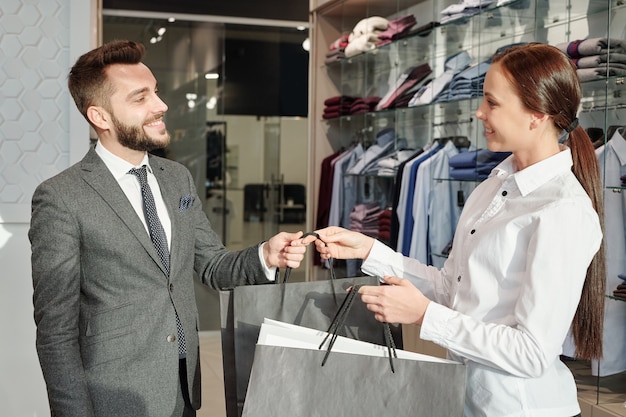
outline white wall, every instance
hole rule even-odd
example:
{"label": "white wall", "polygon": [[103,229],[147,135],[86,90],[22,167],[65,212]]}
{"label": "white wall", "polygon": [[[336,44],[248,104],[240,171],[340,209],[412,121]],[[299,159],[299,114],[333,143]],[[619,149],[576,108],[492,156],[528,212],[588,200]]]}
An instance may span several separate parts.
{"label": "white wall", "polygon": [[[35,349],[35,327],[33,319],[30,247],[27,235],[30,219],[30,201],[35,187],[41,182],[80,160],[88,149],[89,128],[76,109],[67,90],[67,72],[77,57],[97,45],[99,0],[52,0],[40,1],[2,0],[0,19],[0,282],[0,399],[0,414],[12,417],[49,417],[46,392]],[[283,158],[290,182],[300,182],[299,174],[305,175],[305,164],[297,150],[305,150],[306,120],[301,124],[304,135],[296,134],[297,142],[292,139],[292,133],[299,128],[288,121],[282,141],[298,148],[287,152]],[[256,123],[231,123],[229,127],[229,137],[247,138],[239,146],[262,146],[262,129],[255,128]],[[241,162],[247,167],[239,181],[256,182],[263,173],[258,157],[262,152],[262,148],[253,153],[258,158]],[[300,163],[301,168],[288,167],[293,163]]]}
{"label": "white wall", "polygon": [[0,16],[0,128],[0,281],[2,289],[0,295],[0,414],[12,417],[34,417],[49,416],[46,392],[35,349],[35,327],[33,319],[30,247],[27,235],[30,219],[30,201],[36,185],[80,159],[87,149],[89,132],[87,125],[75,109],[66,87],[67,72],[76,58],[95,44],[96,34],[95,13],[99,0],[52,0],[40,1],[2,0],[2,10]]}

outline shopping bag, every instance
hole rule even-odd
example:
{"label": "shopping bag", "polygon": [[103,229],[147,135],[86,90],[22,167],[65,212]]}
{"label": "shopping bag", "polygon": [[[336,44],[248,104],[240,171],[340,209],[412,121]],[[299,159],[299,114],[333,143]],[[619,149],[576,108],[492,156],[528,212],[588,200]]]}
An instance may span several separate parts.
{"label": "shopping bag", "polygon": [[[228,417],[237,417],[241,415],[246,394],[257,341],[263,320],[267,318],[324,331],[328,330],[333,319],[347,295],[347,289],[356,285],[379,285],[379,278],[372,276],[345,278],[335,278],[331,263],[331,279],[318,281],[300,282],[286,282],[290,269],[285,270],[285,279],[274,284],[237,287],[229,291],[220,291],[222,334],[222,348],[226,405]],[[384,345],[385,335],[384,330],[374,318],[373,313],[367,310],[363,303],[358,303],[348,318],[338,330],[339,334],[360,340]],[[401,326],[390,326],[396,345],[402,346]]]}
{"label": "shopping bag", "polygon": [[460,363],[430,356],[396,349],[392,370],[389,361],[389,351],[386,347],[338,336],[326,361],[326,344],[330,340],[329,333],[285,323],[268,320],[262,325],[243,411],[243,417],[326,417],[330,416],[357,417],[377,415],[423,417],[462,417],[465,391],[466,367]]}

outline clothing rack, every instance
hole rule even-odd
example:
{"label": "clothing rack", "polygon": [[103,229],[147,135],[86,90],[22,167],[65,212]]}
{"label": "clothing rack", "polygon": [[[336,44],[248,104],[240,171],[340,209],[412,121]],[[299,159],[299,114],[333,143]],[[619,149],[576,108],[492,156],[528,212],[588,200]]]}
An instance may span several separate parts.
{"label": "clothing rack", "polygon": [[462,124],[471,123],[475,120],[471,117],[468,119],[462,120],[446,121],[438,123],[433,123],[431,126],[436,127],[448,125]]}
{"label": "clothing rack", "polygon": [[580,110],[580,113],[588,113],[598,111],[604,111],[619,110],[624,109],[626,108],[626,104],[615,104],[617,105],[600,106],[596,106],[592,105],[592,106],[588,108],[584,108]]}

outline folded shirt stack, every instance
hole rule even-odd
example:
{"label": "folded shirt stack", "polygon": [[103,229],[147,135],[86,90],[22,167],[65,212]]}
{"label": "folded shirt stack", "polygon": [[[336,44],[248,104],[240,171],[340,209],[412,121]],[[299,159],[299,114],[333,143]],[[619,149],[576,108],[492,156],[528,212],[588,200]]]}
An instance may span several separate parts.
{"label": "folded shirt stack", "polygon": [[555,46],[567,54],[577,66],[577,73],[581,81],[589,81],[606,77],[615,76],[626,76],[626,39],[606,38],[602,38],[598,37],[557,44]]}
{"label": "folded shirt stack", "polygon": [[465,51],[461,51],[450,56],[446,60],[444,66],[444,72],[440,75],[433,79],[428,80],[417,90],[409,101],[408,106],[410,107],[428,104],[436,100],[439,95],[446,89],[456,74],[457,74],[469,67],[472,62],[471,56]]}
{"label": "folded shirt stack", "polygon": [[350,96],[343,95],[339,95],[328,98],[324,102],[325,108],[322,117],[325,119],[329,119],[336,118],[341,116],[350,114],[350,110],[355,98]]}
{"label": "folded shirt stack", "polygon": [[375,171],[376,175],[381,176],[396,176],[398,170],[401,165],[415,154],[416,149],[400,149],[380,159],[376,162]]}
{"label": "folded shirt stack", "polygon": [[479,13],[483,9],[493,3],[493,0],[464,0],[459,3],[451,5],[441,11],[442,18],[440,19],[440,23],[443,24],[463,19]]}
{"label": "folded shirt stack", "polygon": [[388,242],[390,239],[391,229],[391,225],[392,209],[386,209],[382,210],[378,216],[378,239],[383,240],[381,241]]}
{"label": "folded shirt stack", "polygon": [[357,97],[345,95],[339,95],[327,98],[324,102],[325,107],[322,117],[324,119],[333,119],[341,116],[359,114],[375,111],[376,107],[380,100],[380,97],[374,96],[364,97]]}
{"label": "folded shirt stack", "polygon": [[389,21],[387,29],[379,33],[378,36],[379,41],[377,46],[381,46],[390,43],[395,40],[400,39],[408,35],[411,29],[417,22],[414,15],[410,14],[405,16]]}
{"label": "folded shirt stack", "polygon": [[438,102],[444,102],[483,96],[483,87],[486,73],[490,66],[490,62],[484,61],[470,66],[454,76],[447,87],[440,94],[435,101]]}
{"label": "folded shirt stack", "polygon": [[378,236],[378,217],[382,210],[378,204],[374,203],[363,203],[355,206],[350,214],[350,230],[357,231],[373,237]]}
{"label": "folded shirt stack", "polygon": [[379,102],[381,98],[376,96],[370,96],[363,98],[356,98],[353,102],[350,109],[350,114],[360,114],[375,111],[376,107]]}
{"label": "folded shirt stack", "polygon": [[479,149],[475,151],[462,152],[449,158],[450,177],[454,179],[465,180],[482,180],[486,179],[494,168],[507,157],[512,153],[508,152],[493,152],[487,149]]}
{"label": "folded shirt stack", "polygon": [[330,44],[329,49],[325,57],[325,62],[327,65],[332,63],[337,62],[344,58],[345,58],[345,49],[348,44],[348,35],[342,35],[336,40]]}
{"label": "folded shirt stack", "polygon": [[381,16],[371,16],[371,17],[363,19],[357,23],[348,37],[348,44],[345,48],[345,56],[350,57],[376,48],[377,45],[380,40],[378,35],[388,29],[389,21]]}
{"label": "folded shirt stack", "polygon": [[432,70],[428,63],[422,65],[410,67],[403,72],[397,79],[390,89],[382,98],[375,108],[381,110],[394,108],[405,107],[407,106],[417,90],[432,72]]}

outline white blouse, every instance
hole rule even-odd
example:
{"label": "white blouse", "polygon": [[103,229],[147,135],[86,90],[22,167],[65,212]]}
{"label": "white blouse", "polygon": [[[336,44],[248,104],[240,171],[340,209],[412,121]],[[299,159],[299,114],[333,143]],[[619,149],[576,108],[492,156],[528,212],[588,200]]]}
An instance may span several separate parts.
{"label": "white blouse", "polygon": [[477,187],[467,200],[457,226],[451,253],[441,270],[397,253],[380,242],[376,242],[362,268],[365,273],[381,276],[392,275],[409,279],[433,301],[427,309],[421,328],[420,338],[432,341],[448,349],[450,358],[465,363],[468,371],[465,417],[488,416],[574,416],[580,412],[575,383],[570,371],[559,359],[561,349],[577,307],[588,267],[602,240],[602,233],[598,217],[586,193],[571,171],[572,159],[570,149],[566,150],[515,173],[511,156],[493,170],[491,176]]}

